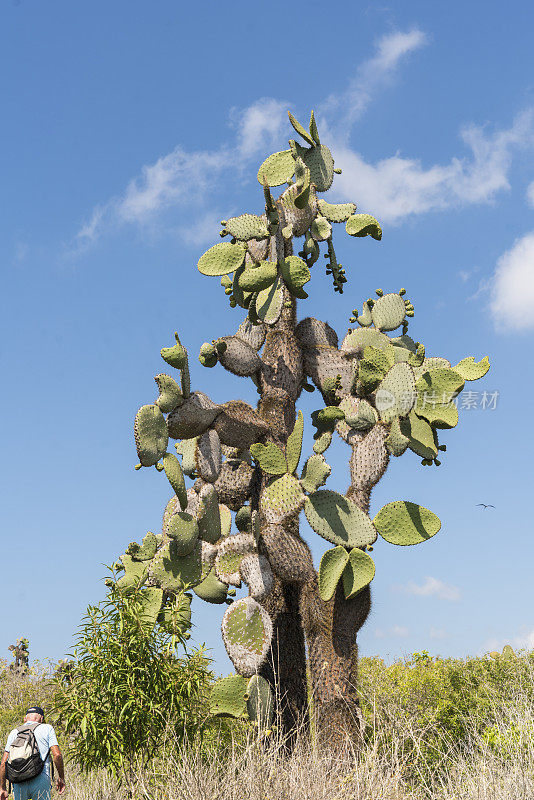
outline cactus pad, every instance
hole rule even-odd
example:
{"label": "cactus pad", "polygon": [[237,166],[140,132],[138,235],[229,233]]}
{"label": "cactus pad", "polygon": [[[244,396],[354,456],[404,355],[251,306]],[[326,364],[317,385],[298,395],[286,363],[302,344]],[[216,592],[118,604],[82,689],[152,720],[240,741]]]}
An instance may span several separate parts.
{"label": "cactus pad", "polygon": [[415,381],[413,370],[407,363],[402,362],[394,365],[377,388],[375,395],[375,405],[380,415],[382,421],[387,423],[392,422],[395,417],[406,416],[412,408],[416,400]]}
{"label": "cactus pad", "polygon": [[225,337],[219,341],[226,343],[226,349],[219,354],[219,360],[223,367],[233,374],[246,377],[254,375],[261,367],[261,360],[254,348],[243,340],[236,336]]}
{"label": "cactus pad", "polygon": [[241,241],[247,241],[251,239],[265,239],[270,235],[264,218],[253,214],[244,214],[239,216],[228,219],[224,225],[225,231],[234,238]]}
{"label": "cactus pad", "polygon": [[[364,399],[351,398],[347,397],[340,404],[340,409],[345,411],[345,422],[348,427],[356,431],[361,432],[369,430],[378,420],[378,415],[375,409],[369,402]],[[343,423],[341,422],[338,425],[338,431]]]}
{"label": "cactus pad", "polygon": [[303,467],[300,483],[303,489],[308,493],[312,493],[325,484],[331,472],[331,467],[327,463],[322,454],[314,454],[308,458]]}
{"label": "cactus pad", "polygon": [[182,460],[181,465],[183,473],[191,477],[194,473],[196,469],[196,459],[195,455],[198,441],[198,437],[189,438],[176,443],[175,447],[178,453],[182,455]]}
{"label": "cactus pad", "polygon": [[268,425],[259,414],[246,403],[242,401],[229,401],[219,407],[220,413],[215,420],[213,427],[218,433],[223,445],[244,449],[249,448],[253,443],[257,442],[267,434],[269,430]]}
{"label": "cactus pad", "polygon": [[189,439],[202,435],[210,426],[220,411],[220,406],[214,403],[203,392],[193,392],[187,400],[180,407],[175,409],[169,416],[167,421],[169,434],[172,438],[179,439]]}
{"label": "cactus pad", "polygon": [[144,405],[137,413],[134,424],[134,433],[137,452],[140,463],[146,467],[152,466],[160,460],[166,451],[168,442],[167,424],[161,410],[155,405]]}
{"label": "cactus pad", "polygon": [[140,597],[142,601],[142,605],[140,611],[140,618],[144,624],[152,628],[153,628],[160,612],[163,598],[163,590],[155,587],[144,587],[140,593]]}
{"label": "cactus pad", "polygon": [[141,545],[134,542],[130,544],[126,552],[127,555],[131,556],[133,560],[139,562],[151,560],[155,555],[157,547],[157,541],[155,535],[149,531],[144,537]]}
{"label": "cactus pad", "polygon": [[183,402],[183,397],[180,388],[171,376],[163,373],[157,375],[154,379],[158,387],[159,392],[159,396],[155,403],[163,413],[169,413]]}
{"label": "cactus pad", "polygon": [[310,171],[310,179],[320,193],[326,191],[332,186],[334,171],[334,162],[329,148],[323,145],[319,145],[308,149],[304,149],[301,157]]}
{"label": "cactus pad", "polygon": [[131,590],[139,588],[143,584],[146,579],[150,562],[140,561],[134,560],[130,554],[124,554],[120,560],[124,566],[125,573],[117,582],[117,587],[121,590]]}
{"label": "cactus pad", "polygon": [[347,219],[346,226],[346,232],[352,236],[363,237],[369,235],[376,240],[381,240],[382,236],[382,231],[380,226],[376,219],[370,215],[366,214],[354,214]]}
{"label": "cactus pad", "polygon": [[260,166],[257,177],[259,183],[263,184],[264,178],[269,186],[274,187],[285,183],[293,176],[295,169],[295,161],[290,149],[274,153],[267,158]]}
{"label": "cactus pad", "polygon": [[180,503],[181,508],[185,510],[187,503],[187,498],[185,482],[183,472],[179,462],[174,454],[165,453],[162,459],[162,463],[165,471],[166,476],[174,491]]}
{"label": "cactus pad", "polygon": [[202,575],[201,546],[198,542],[191,553],[181,558],[177,552],[176,544],[171,540],[159,550],[150,565],[149,576],[156,585],[168,592],[180,592],[188,586],[194,586],[200,583]]}
{"label": "cactus pad", "polygon": [[291,294],[295,297],[302,299],[306,299],[308,295],[302,287],[311,279],[311,274],[306,262],[296,256],[287,256],[281,263],[280,267],[282,276],[285,283]]}
{"label": "cactus pad", "polygon": [[356,205],[352,203],[338,204],[331,204],[322,199],[318,199],[318,207],[319,213],[329,221],[336,223],[346,222],[349,218],[356,210]]}
{"label": "cactus pad", "polygon": [[223,639],[227,652],[237,671],[245,677],[250,677],[259,670],[265,659],[270,647],[272,636],[272,622],[266,611],[255,601],[250,597],[246,597],[232,604],[224,614],[222,622],[222,631]]}
{"label": "cactus pad", "polygon": [[244,556],[249,554],[255,552],[256,546],[254,538],[248,533],[239,533],[225,538],[218,546],[217,556],[215,562],[215,568],[218,578],[225,583],[240,587],[241,583],[240,565]]}
{"label": "cactus pad", "polygon": [[239,243],[217,243],[202,255],[198,263],[198,268],[201,273],[208,276],[220,276],[232,273],[242,265],[245,256],[246,247]]}
{"label": "cactus pad", "polygon": [[407,437],[409,441],[408,445],[411,450],[424,459],[434,459],[437,455],[437,442],[435,433],[429,423],[420,417],[412,410],[407,418],[403,419],[400,424],[402,433]]}
{"label": "cactus pad", "polygon": [[384,506],[378,513],[373,521],[377,531],[388,542],[398,545],[413,545],[425,541],[435,535],[441,529],[441,523],[439,519],[434,513],[423,507],[408,501],[394,501]]}
{"label": "cactus pad", "polygon": [[344,546],[338,545],[337,547],[327,550],[323,555],[320,562],[318,581],[319,591],[321,598],[325,601],[329,601],[334,595],[339,580],[349,559],[349,554]]}
{"label": "cactus pad", "polygon": [[488,356],[483,357],[478,363],[472,356],[463,359],[453,368],[455,372],[459,374],[464,380],[476,380],[482,378],[488,371],[490,367]]}
{"label": "cactus pad", "polygon": [[282,308],[283,300],[283,293],[280,276],[270,287],[259,292],[256,299],[255,306],[256,313],[258,318],[267,324],[272,325],[279,319]]}
{"label": "cactus pad", "polygon": [[209,703],[210,714],[217,716],[227,716],[237,718],[243,717],[247,714],[245,697],[248,683],[246,679],[240,675],[233,675],[217,680],[211,688]]}
{"label": "cactus pad", "polygon": [[332,440],[332,431],[328,430],[322,430],[324,431],[318,432],[317,437],[314,443],[313,448],[315,454],[321,454],[325,452],[331,444]]}
{"label": "cactus pad", "polygon": [[250,596],[259,602],[263,602],[270,593],[273,587],[273,576],[270,564],[265,556],[254,553],[250,553],[242,558],[239,569],[242,579],[249,588]]}
{"label": "cactus pad", "polygon": [[314,220],[310,228],[311,234],[315,241],[326,241],[332,234],[332,228],[330,222],[324,217],[318,215]]}
{"label": "cactus pad", "polygon": [[370,345],[365,347],[362,359],[359,364],[358,377],[365,392],[372,392],[388,373],[394,363],[394,359],[393,346],[381,351],[374,346]]}
{"label": "cactus pad", "polygon": [[347,600],[355,596],[373,580],[375,573],[375,564],[371,557],[361,549],[355,548],[350,552],[347,564],[342,575],[345,596]]}
{"label": "cactus pad", "polygon": [[319,490],[310,495],[306,500],[304,510],[309,523],[315,532],[331,543],[348,547],[362,547],[373,543],[377,537],[376,531],[370,519],[355,503],[334,491],[328,490]]}
{"label": "cactus pad", "polygon": [[228,585],[220,581],[217,576],[214,569],[211,569],[206,578],[199,584],[193,588],[193,592],[200,598],[210,603],[217,604],[224,603],[227,597]]}
{"label": "cactus pad", "polygon": [[258,463],[261,469],[271,475],[282,475],[288,471],[288,467],[285,455],[279,447],[273,443],[269,443],[266,445],[259,443],[251,444],[250,451],[251,455]]}
{"label": "cactus pad", "polygon": [[222,462],[221,443],[218,435],[215,430],[211,429],[205,432],[199,439],[196,451],[196,466],[198,474],[202,479],[210,483],[215,482],[221,470]]}
{"label": "cactus pad", "polygon": [[285,473],[282,477],[271,480],[262,492],[260,500],[260,509],[264,515],[266,520],[271,523],[280,523],[289,517],[295,515],[304,507],[305,497],[298,480],[292,475]]}
{"label": "cactus pad", "polygon": [[221,537],[225,537],[230,535],[232,523],[232,518],[230,510],[227,506],[223,504],[219,504],[219,508],[221,531]]}
{"label": "cactus pad", "polygon": [[259,292],[269,287],[273,284],[277,277],[278,272],[276,263],[270,261],[262,260],[256,265],[251,266],[240,273],[236,282],[242,292]]}
{"label": "cactus pad", "polygon": [[379,297],[375,302],[371,310],[372,319],[376,329],[383,331],[392,331],[399,327],[405,319],[406,307],[404,300],[399,294],[391,293]]}
{"label": "cactus pad", "polygon": [[370,345],[377,349],[382,350],[387,349],[390,344],[390,340],[388,336],[375,329],[374,328],[359,328],[350,332],[345,336],[340,349],[348,354],[361,355],[366,346]]}
{"label": "cactus pad", "polygon": [[426,371],[417,381],[415,387],[417,391],[417,400],[415,408],[416,413],[438,427],[454,427],[458,421],[458,410],[452,401],[464,386],[464,379],[452,369],[446,368],[439,368]]}
{"label": "cactus pad", "polygon": [[404,435],[401,429],[400,421],[399,417],[395,417],[391,423],[389,435],[385,441],[386,446],[390,454],[396,457],[401,456],[406,450],[409,444],[410,440],[407,436]]}
{"label": "cactus pad", "polygon": [[266,330],[264,324],[253,325],[247,317],[239,327],[235,335],[250,346],[257,351],[260,350],[264,343],[266,335]]}
{"label": "cactus pad", "polygon": [[334,329],[325,322],[316,319],[312,317],[308,317],[299,322],[295,330],[296,335],[300,343],[303,348],[327,347],[338,348],[338,336]]}
{"label": "cactus pad", "polygon": [[274,716],[274,698],[268,682],[261,676],[256,674],[251,677],[247,686],[245,696],[247,710],[250,721],[255,722],[260,730],[267,730],[271,727]]}
{"label": "cactus pad", "polygon": [[202,541],[213,544],[221,538],[222,531],[221,522],[221,513],[216,490],[212,484],[208,483],[202,487],[199,495],[200,503],[200,507],[198,516],[199,534]]}
{"label": "cactus pad", "polygon": [[299,410],[295,424],[292,432],[287,439],[286,448],[287,470],[292,475],[297,469],[301,454],[304,425],[304,421],[302,411]]}
{"label": "cactus pad", "polygon": [[190,554],[193,550],[197,542],[199,535],[199,530],[197,522],[194,517],[187,513],[182,511],[172,515],[169,520],[166,529],[166,534],[174,541],[174,551],[176,555],[182,557]]}

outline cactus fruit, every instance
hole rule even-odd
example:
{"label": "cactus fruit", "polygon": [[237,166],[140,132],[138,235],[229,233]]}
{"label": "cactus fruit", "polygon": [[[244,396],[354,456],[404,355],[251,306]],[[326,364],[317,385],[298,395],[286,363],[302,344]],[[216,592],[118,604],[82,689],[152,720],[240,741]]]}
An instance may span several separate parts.
{"label": "cactus fruit", "polygon": [[[332,226],[341,222],[350,236],[380,239],[383,231],[373,215],[357,213],[354,203],[333,204],[317,197],[329,188],[337,172],[330,150],[321,143],[313,111],[308,129],[290,115],[297,139],[289,140],[289,149],[266,157],[257,174],[263,191],[264,213],[244,213],[222,222],[221,236],[233,239],[213,246],[199,258],[198,271],[218,278],[231,308],[242,307],[247,315],[235,334],[203,343],[198,360],[208,368],[219,363],[232,374],[251,378],[259,395],[257,409],[238,399],[217,405],[201,392],[191,392],[188,353],[175,333],[175,344],[160,351],[164,361],[180,371],[179,381],[163,373],[155,377],[160,392],[155,404],[141,408],[134,426],[140,465],[164,470],[175,492],[165,508],[161,535],[147,534],[142,544],[132,543],[117,568],[126,570],[116,585],[144,597],[147,624],[157,621],[165,632],[186,638],[190,624],[190,590],[206,602],[228,605],[222,624],[224,645],[239,674],[216,682],[210,701],[211,712],[254,721],[265,734],[274,717],[288,748],[294,740],[296,720],[308,720],[306,673],[307,653],[317,738],[362,737],[354,685],[357,668],[357,633],[369,614],[374,563],[368,553],[379,534],[388,542],[403,545],[421,543],[437,533],[441,523],[431,511],[405,500],[387,504],[370,519],[371,493],[391,461],[410,448],[426,465],[438,463],[438,430],[455,426],[459,416],[454,400],[466,381],[481,378],[489,367],[488,359],[463,358],[453,369],[448,359],[426,355],[424,345],[407,334],[415,310],[404,289],[386,294],[382,289],[351,313],[349,330],[342,340],[328,323],[309,316],[297,323],[298,300],[306,298],[312,267],[323,250],[335,292],[342,294],[348,278],[335,253]],[[334,430],[350,448],[350,485],[345,495],[323,488],[331,471],[322,454],[331,444]],[[296,405],[301,392],[317,389],[322,397],[310,418],[315,429],[312,451],[298,476],[305,422]],[[330,543],[317,574],[310,549],[299,533],[302,509],[312,529]],[[181,463],[167,451],[169,436],[175,439]],[[243,581],[250,596],[233,602]],[[293,239],[303,237],[299,255]],[[269,187],[285,184],[274,196]],[[184,475],[195,482],[187,490]],[[232,511],[238,532],[232,535]],[[279,690],[273,699],[269,683]]]}
{"label": "cactus fruit", "polygon": [[261,731],[265,731],[271,728],[274,716],[274,698],[270,687],[267,681],[260,675],[253,675],[250,679],[247,685],[244,697],[246,701],[246,706],[249,719],[256,724]]}
{"label": "cactus fruit", "polygon": [[220,409],[218,405],[214,403],[203,392],[193,392],[187,400],[170,414],[167,421],[169,436],[176,439],[189,439],[202,435],[210,426],[218,414]]}
{"label": "cactus fruit", "polygon": [[412,545],[425,541],[435,535],[441,529],[441,523],[438,517],[426,508],[408,501],[394,501],[383,506],[373,520],[373,524],[380,535],[388,542],[399,545]]}
{"label": "cactus fruit", "polygon": [[180,503],[182,510],[185,510],[187,503],[187,498],[186,489],[183,471],[177,458],[173,454],[165,453],[162,459],[162,462],[166,476],[174,491]]}
{"label": "cactus fruit", "polygon": [[350,552],[347,564],[343,572],[342,578],[345,596],[348,600],[355,596],[373,580],[375,573],[375,564],[371,557],[361,549],[355,548]]}
{"label": "cactus fruit", "polygon": [[234,602],[225,612],[222,622],[222,636],[228,655],[237,671],[244,677],[250,677],[257,672],[265,660],[270,647],[273,629],[271,619],[265,610],[251,596]]}
{"label": "cactus fruit", "polygon": [[376,531],[369,517],[352,501],[334,491],[320,489],[307,497],[304,508],[306,517],[310,525],[318,534],[331,543],[348,547],[362,547],[373,544],[377,537]]}
{"label": "cactus fruit", "polygon": [[361,237],[369,235],[376,240],[380,240],[382,237],[382,231],[380,226],[375,218],[368,214],[354,214],[347,219],[346,226],[346,232],[352,236]]}
{"label": "cactus fruit", "polygon": [[318,583],[320,596],[325,601],[330,600],[334,595],[339,579],[340,579],[349,559],[349,554],[345,547],[338,545],[337,547],[327,550],[322,556],[319,569]]}
{"label": "cactus fruit", "polygon": [[308,458],[304,465],[301,476],[300,483],[303,489],[308,493],[312,493],[325,484],[331,472],[331,467],[326,462],[322,454],[314,454]]}
{"label": "cactus fruit", "polygon": [[155,403],[163,413],[169,413],[183,402],[183,396],[179,386],[173,378],[166,374],[162,373],[157,375],[154,379],[158,387],[159,392],[159,396]]}
{"label": "cactus fruit", "polygon": [[140,463],[146,467],[155,465],[162,457],[166,451],[168,442],[167,424],[161,410],[155,405],[146,405],[139,409],[135,418],[134,429],[136,448]]}

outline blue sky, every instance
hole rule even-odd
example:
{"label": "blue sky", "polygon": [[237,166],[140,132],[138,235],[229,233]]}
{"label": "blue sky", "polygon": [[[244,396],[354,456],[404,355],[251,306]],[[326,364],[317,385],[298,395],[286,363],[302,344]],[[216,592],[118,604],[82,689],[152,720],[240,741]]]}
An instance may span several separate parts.
{"label": "blue sky", "polygon": [[[433,355],[490,357],[493,369],[471,389],[499,393],[496,408],[461,409],[459,426],[442,437],[448,448],[440,468],[424,468],[411,452],[393,462],[373,497],[373,511],[393,499],[409,499],[430,507],[444,522],[439,536],[417,548],[376,544],[373,613],[360,635],[360,653],[393,656],[420,650],[463,657],[500,646],[533,647],[531,468],[532,429],[527,414],[532,404],[531,336],[534,326],[534,78],[531,53],[534,10],[528,2],[484,3],[305,4],[203,4],[131,2],[4,0],[0,12],[2,105],[1,342],[3,443],[1,520],[3,625],[0,657],[19,634],[29,637],[34,658],[62,658],[87,604],[103,597],[103,563],[112,563],[130,541],[158,528],[168,490],[156,470],[134,472],[133,417],[139,406],[156,398],[152,377],[163,369],[159,351],[178,329],[193,358],[193,385],[218,401],[239,397],[254,402],[253,386],[222,371],[202,369],[195,357],[202,342],[234,331],[241,320],[239,310],[230,311],[217,284],[196,272],[198,256],[218,240],[219,220],[243,211],[260,212],[263,198],[255,177],[258,164],[291,137],[286,108],[304,120],[315,107],[322,136],[342,169],[329,198],[352,200],[383,223],[383,241],[349,239],[340,225],[335,242],[350,282],[340,298],[317,266],[300,314],[322,317],[343,334],[352,308],[381,287],[387,292],[404,286],[417,311],[409,332]],[[219,634],[221,607],[197,603],[195,640],[208,642],[221,672],[231,671]],[[340,441],[329,451],[330,487],[344,492],[348,481],[348,449]],[[317,565],[325,542],[307,529]],[[305,396],[300,405],[306,413],[317,407],[317,397]]]}

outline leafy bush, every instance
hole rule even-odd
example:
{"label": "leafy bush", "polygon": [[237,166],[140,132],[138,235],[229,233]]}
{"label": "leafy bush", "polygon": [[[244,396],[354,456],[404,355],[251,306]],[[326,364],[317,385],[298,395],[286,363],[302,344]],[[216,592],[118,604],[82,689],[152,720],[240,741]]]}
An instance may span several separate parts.
{"label": "leafy bush", "polygon": [[[179,743],[200,735],[208,723],[207,691],[212,679],[208,660],[202,648],[187,653],[184,632],[169,632],[168,627],[147,617],[142,591],[124,594],[112,582],[108,598],[99,605],[89,607],[80,627],[73,655],[73,661],[56,673],[54,711],[60,724],[70,736],[69,756],[86,772],[94,768],[104,767],[122,779],[127,779],[134,766],[148,764],[155,756],[162,740],[167,737]],[[178,655],[178,648],[183,648],[182,656]]]}

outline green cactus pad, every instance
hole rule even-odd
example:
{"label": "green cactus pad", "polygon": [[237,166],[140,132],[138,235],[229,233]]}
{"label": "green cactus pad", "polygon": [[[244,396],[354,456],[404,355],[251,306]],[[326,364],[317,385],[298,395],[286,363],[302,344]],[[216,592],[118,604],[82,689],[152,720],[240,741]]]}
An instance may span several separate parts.
{"label": "green cactus pad", "polygon": [[406,416],[412,408],[416,401],[415,380],[412,368],[405,361],[393,365],[384,379],[379,385],[375,394],[375,405],[380,415],[382,421],[388,423],[393,421],[395,417]]}
{"label": "green cactus pad", "polygon": [[317,438],[314,443],[313,447],[314,453],[318,454],[322,454],[327,450],[330,445],[332,441],[332,430],[325,430],[318,434]]}
{"label": "green cactus pad", "polygon": [[304,148],[301,156],[304,162],[310,171],[310,179],[320,193],[326,191],[332,186],[334,171],[334,162],[329,148],[323,145],[320,145],[309,149]]}
{"label": "green cactus pad", "polygon": [[[345,416],[345,421],[349,427],[357,431],[365,431],[370,429],[378,420],[378,412],[364,399],[360,399],[357,408],[356,413],[346,411]],[[348,407],[350,402],[349,398],[345,398],[340,404],[340,409],[343,410]]]}
{"label": "green cactus pad", "polygon": [[251,677],[246,689],[245,697],[247,710],[250,721],[255,722],[260,730],[267,730],[271,727],[274,717],[274,699],[269,684],[266,679],[261,676],[256,674]]}
{"label": "green cactus pad", "polygon": [[125,573],[117,582],[117,588],[124,591],[136,589],[142,585],[146,579],[150,562],[146,561],[141,562],[133,559],[131,555],[125,554],[119,558],[124,567]]}
{"label": "green cactus pad", "polygon": [[310,232],[313,238],[318,242],[327,240],[332,234],[332,228],[330,222],[324,217],[318,215],[314,220],[310,228]]}
{"label": "green cactus pad", "polygon": [[229,656],[237,670],[245,677],[250,677],[257,672],[264,660],[269,650],[272,637],[272,623],[266,611],[255,601],[250,596],[237,601],[228,608],[223,617],[222,624],[222,630],[223,640]]}
{"label": "green cactus pad", "polygon": [[261,185],[263,184],[264,177],[270,187],[278,186],[290,180],[294,173],[295,169],[295,160],[290,150],[275,152],[267,158],[261,165],[258,171],[257,179]]}
{"label": "green cactus pad", "polygon": [[434,513],[423,507],[408,501],[394,501],[384,506],[374,518],[373,523],[380,535],[387,541],[393,544],[404,546],[418,544],[434,536],[441,529],[441,523],[439,519]]}
{"label": "green cactus pad", "polygon": [[211,688],[209,702],[210,715],[221,716],[240,718],[244,717],[247,713],[245,697],[248,683],[247,679],[239,675],[233,675],[217,680]]}
{"label": "green cactus pad", "polygon": [[247,241],[251,239],[266,239],[269,235],[269,231],[267,227],[265,219],[260,216],[252,214],[244,214],[239,216],[228,219],[224,225],[225,230],[234,238],[241,241]]}
{"label": "green cactus pad", "polygon": [[289,436],[287,440],[286,447],[287,470],[291,475],[296,471],[300,459],[302,447],[304,424],[303,412],[299,410],[293,431]]}
{"label": "green cactus pad", "polygon": [[308,493],[312,493],[325,484],[331,472],[331,467],[327,463],[322,454],[314,454],[308,458],[303,467],[300,483],[303,489]]}
{"label": "green cactus pad", "polygon": [[417,401],[415,407],[416,413],[438,427],[454,427],[458,421],[458,411],[452,400],[463,388],[464,380],[461,375],[448,368],[429,369],[416,381]]}
{"label": "green cactus pad", "polygon": [[308,266],[312,266],[318,260],[320,253],[320,249],[317,243],[313,238],[309,232],[306,236],[301,255],[306,257],[307,262]]}
{"label": "green cactus pad", "polygon": [[[186,368],[188,358],[186,349],[177,341],[175,345],[171,347],[165,347],[160,350],[160,354],[164,361],[174,368],[182,370]],[[181,391],[182,395],[183,391]]]}
{"label": "green cactus pad", "polygon": [[221,531],[221,537],[225,537],[230,535],[232,523],[232,518],[230,510],[227,506],[223,504],[219,504],[219,508]]}
{"label": "green cactus pad", "polygon": [[344,352],[350,353],[354,352],[359,354],[363,352],[366,346],[371,346],[379,350],[386,350],[390,345],[390,340],[388,336],[375,329],[363,327],[352,331],[345,336],[340,349]]}
{"label": "green cactus pad", "polygon": [[425,459],[429,459],[433,460],[437,455],[437,442],[436,435],[429,423],[420,417],[412,410],[407,418],[401,420],[400,425],[402,433],[408,438],[409,442],[408,447],[415,453]]}
{"label": "green cactus pad", "polygon": [[305,300],[308,296],[303,287],[311,278],[311,273],[306,263],[300,258],[296,256],[289,256],[281,262],[280,268],[282,276],[285,283],[291,294],[295,297]]}
{"label": "green cactus pad", "polygon": [[161,460],[165,471],[166,476],[174,491],[180,503],[182,510],[185,510],[187,503],[187,498],[185,482],[183,472],[179,462],[174,454],[166,453]]}
{"label": "green cactus pad", "polygon": [[414,367],[414,373],[417,381],[425,372],[435,369],[451,369],[451,364],[447,359],[440,357],[429,357],[424,359],[422,365]]}
{"label": "green cactus pad", "polygon": [[363,357],[359,364],[358,377],[362,385],[363,390],[368,393],[373,391],[385,377],[394,363],[394,355],[392,347],[384,350],[380,350],[371,345],[367,345],[363,352]]}
{"label": "green cactus pad", "polygon": [[193,588],[193,592],[200,598],[210,603],[217,604],[224,603],[227,597],[228,585],[219,580],[215,572],[214,568],[212,568],[205,579],[199,584]]}
{"label": "green cactus pad", "polygon": [[181,465],[183,473],[190,477],[195,473],[196,467],[196,460],[195,455],[199,436],[188,439],[185,439],[175,444],[175,447],[178,453],[182,455],[182,461]]}
{"label": "green cactus pad", "polygon": [[336,204],[331,204],[322,199],[318,199],[317,203],[318,207],[319,213],[329,221],[336,223],[346,222],[349,218],[356,210],[356,206],[354,203]]}
{"label": "green cactus pad", "polygon": [[206,342],[201,345],[199,356],[199,360],[202,365],[206,367],[211,368],[217,364],[218,360],[218,353],[216,349],[212,343]]}
{"label": "green cactus pad", "polygon": [[490,367],[489,358],[486,356],[477,363],[472,356],[463,359],[452,369],[461,376],[465,380],[477,380],[483,377],[488,371]]}
{"label": "green cactus pad", "polygon": [[240,532],[251,532],[252,514],[251,507],[247,505],[240,508],[236,514],[235,518],[235,522],[236,526]]}
{"label": "green cactus pad", "polygon": [[277,266],[275,262],[264,260],[253,266],[248,267],[240,273],[235,282],[237,283],[241,291],[246,292],[259,292],[271,286],[277,278]]}
{"label": "green cactus pad", "polygon": [[159,550],[151,563],[149,572],[152,579],[159,587],[168,592],[179,592],[190,586],[194,586],[201,582],[202,575],[201,546],[198,541],[193,550],[189,555],[182,557],[178,555],[175,541],[170,541]]}
{"label": "green cactus pad", "polygon": [[282,477],[271,480],[262,492],[260,499],[260,509],[269,523],[279,523],[287,518],[296,514],[302,509],[305,500],[305,496],[298,480],[292,475],[285,473]]}
{"label": "green cactus pad", "polygon": [[141,464],[146,467],[152,466],[160,460],[166,451],[168,442],[168,434],[166,421],[160,409],[155,405],[144,405],[137,413],[134,424],[134,433],[138,457]]}
{"label": "green cactus pad", "polygon": [[203,486],[200,492],[201,509],[198,517],[199,535],[201,540],[212,544],[216,543],[221,537],[222,531],[220,505],[219,507],[217,492],[212,484],[208,484]]}
{"label": "green cactus pad", "polygon": [[157,375],[154,379],[158,387],[160,393],[158,398],[155,403],[163,413],[169,413],[183,402],[183,397],[180,388],[171,376],[163,373]]}
{"label": "green cactus pad", "polygon": [[363,237],[369,235],[376,240],[381,240],[382,236],[382,231],[378,222],[373,216],[366,214],[355,214],[350,216],[346,223],[346,232],[352,236]]}
{"label": "green cactus pad", "polygon": [[326,540],[336,545],[342,545],[346,547],[362,547],[373,543],[378,537],[370,519],[355,503],[334,491],[328,490],[319,490],[310,495],[306,500],[304,509],[308,522],[315,531]]}
{"label": "green cactus pad", "polygon": [[142,601],[142,606],[140,610],[140,617],[143,623],[149,627],[153,628],[160,612],[163,598],[163,590],[155,587],[145,587],[141,590],[140,597]]}
{"label": "green cactus pad", "polygon": [[243,262],[246,251],[246,247],[239,243],[234,244],[225,242],[214,245],[202,255],[198,263],[198,268],[201,273],[207,276],[220,276],[234,272],[240,267]]}
{"label": "green cactus pad", "polygon": [[386,446],[391,455],[398,457],[402,455],[406,450],[410,442],[410,439],[402,433],[399,417],[395,417],[391,423],[390,431],[385,443]]}
{"label": "green cactus pad", "polygon": [[362,309],[362,313],[359,315],[357,315],[357,322],[362,326],[368,327],[372,324],[371,305],[367,301],[363,303]]}
{"label": "green cactus pad", "polygon": [[279,447],[273,443],[269,443],[265,445],[257,443],[250,446],[250,452],[252,456],[258,463],[261,469],[271,475],[282,475],[288,471],[288,467],[285,455]]}
{"label": "green cactus pad", "polygon": [[239,587],[241,583],[240,567],[242,559],[247,555],[254,552],[256,548],[256,544],[252,535],[248,533],[239,533],[228,537],[219,543],[217,555],[215,561],[215,568],[217,576],[222,582],[234,585]]}
{"label": "green cactus pad", "polygon": [[399,294],[391,293],[379,297],[375,302],[371,310],[372,319],[376,329],[383,331],[392,331],[399,327],[405,319],[406,309],[405,302]]}
{"label": "green cactus pad", "polygon": [[338,545],[338,546],[325,552],[321,558],[318,578],[319,594],[324,601],[328,601],[333,597],[339,580],[349,559],[349,554],[344,546]]}
{"label": "green cactus pad", "polygon": [[375,565],[373,559],[361,549],[355,548],[350,552],[347,564],[343,572],[342,576],[344,591],[346,599],[350,599],[355,596],[373,580],[375,573]]}
{"label": "green cactus pad", "polygon": [[258,319],[270,325],[276,323],[280,316],[283,303],[283,295],[281,279],[280,276],[270,287],[259,292],[256,297],[255,308]]}
{"label": "green cactus pad", "polygon": [[140,545],[134,542],[130,544],[126,552],[126,554],[131,556],[134,561],[142,562],[151,560],[155,555],[157,548],[157,542],[156,537],[153,533],[149,531],[142,540],[142,544]]}
{"label": "green cactus pad", "polygon": [[314,147],[316,143],[312,137],[310,132],[309,134],[305,129],[292,114],[288,110],[288,116],[291,124],[294,129],[306,142]]}
{"label": "green cactus pad", "polygon": [[166,530],[167,535],[174,540],[174,551],[176,555],[182,557],[190,554],[193,550],[197,542],[199,535],[199,530],[196,518],[183,511],[172,515],[169,520]]}

